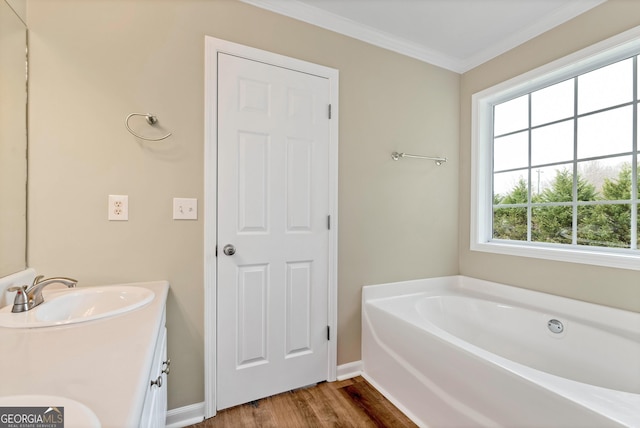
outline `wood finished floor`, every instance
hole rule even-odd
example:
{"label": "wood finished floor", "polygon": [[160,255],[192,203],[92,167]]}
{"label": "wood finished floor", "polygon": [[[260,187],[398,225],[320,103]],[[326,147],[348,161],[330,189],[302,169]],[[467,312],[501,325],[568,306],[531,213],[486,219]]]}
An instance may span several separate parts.
{"label": "wood finished floor", "polygon": [[261,428],[278,427],[303,428],[326,427],[415,427],[417,426],[361,377],[329,383],[325,382],[313,387],[296,390],[263,399],[250,403],[219,411],[216,416],[188,428],[195,428],[257,427]]}

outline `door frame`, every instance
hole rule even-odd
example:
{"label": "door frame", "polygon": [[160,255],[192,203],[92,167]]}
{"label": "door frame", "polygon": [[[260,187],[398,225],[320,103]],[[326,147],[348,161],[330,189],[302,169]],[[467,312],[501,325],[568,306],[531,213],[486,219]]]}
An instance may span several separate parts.
{"label": "door frame", "polygon": [[204,184],[204,288],[205,306],[204,311],[205,353],[204,358],[205,418],[216,416],[216,403],[217,309],[217,275],[216,254],[217,232],[217,149],[218,145],[217,130],[217,87],[218,53],[224,53],[326,78],[329,82],[331,113],[329,136],[329,210],[330,219],[328,267],[328,322],[331,333],[328,348],[327,381],[336,381],[337,359],[337,309],[338,221],[338,94],[339,71],[335,69],[208,36],[205,36],[205,87]]}

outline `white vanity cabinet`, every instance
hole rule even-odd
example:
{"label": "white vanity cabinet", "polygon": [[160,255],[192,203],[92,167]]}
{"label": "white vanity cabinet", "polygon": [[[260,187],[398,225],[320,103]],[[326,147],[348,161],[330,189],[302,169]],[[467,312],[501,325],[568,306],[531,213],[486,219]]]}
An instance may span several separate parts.
{"label": "white vanity cabinet", "polygon": [[144,401],[142,414],[139,426],[141,428],[152,428],[165,427],[167,407],[167,394],[168,384],[167,379],[170,369],[170,361],[167,357],[167,331],[165,325],[165,317],[163,314],[163,322],[157,340],[153,356],[152,365],[148,380],[146,395]]}
{"label": "white vanity cabinet", "polygon": [[[153,291],[154,298],[145,305],[129,311],[102,319],[66,325],[40,328],[14,328],[0,327],[0,355],[7,356],[7,361],[27,361],[31,363],[28,371],[16,370],[13,364],[0,364],[0,396],[32,395],[61,397],[79,402],[89,408],[96,416],[103,427],[165,427],[167,404],[167,374],[169,370],[167,355],[166,304],[169,287],[168,281],[157,281],[121,284],[115,284],[121,287],[141,287]],[[83,426],[72,423],[71,414],[65,414],[65,421],[70,426]]]}

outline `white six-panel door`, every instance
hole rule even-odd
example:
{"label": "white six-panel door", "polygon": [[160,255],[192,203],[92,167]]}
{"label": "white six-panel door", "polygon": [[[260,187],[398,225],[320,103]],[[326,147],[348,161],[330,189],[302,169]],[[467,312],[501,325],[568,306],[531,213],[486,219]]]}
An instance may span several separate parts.
{"label": "white six-panel door", "polygon": [[326,78],[223,53],[218,53],[218,113],[217,288],[217,408],[221,409],[328,379],[328,323],[329,241],[328,217],[329,213],[329,82]]}

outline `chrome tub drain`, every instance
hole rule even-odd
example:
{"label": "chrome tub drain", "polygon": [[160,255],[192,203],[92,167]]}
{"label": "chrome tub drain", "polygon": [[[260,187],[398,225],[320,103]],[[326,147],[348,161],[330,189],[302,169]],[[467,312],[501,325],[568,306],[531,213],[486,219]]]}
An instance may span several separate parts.
{"label": "chrome tub drain", "polygon": [[547,322],[548,329],[553,333],[558,334],[563,332],[564,328],[564,326],[561,321],[560,321],[556,319],[552,319]]}

